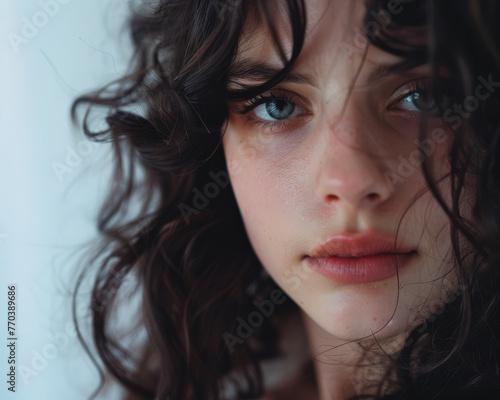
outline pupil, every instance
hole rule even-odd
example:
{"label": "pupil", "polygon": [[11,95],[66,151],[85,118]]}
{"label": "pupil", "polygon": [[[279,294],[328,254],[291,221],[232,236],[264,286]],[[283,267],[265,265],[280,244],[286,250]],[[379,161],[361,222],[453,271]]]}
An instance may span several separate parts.
{"label": "pupil", "polygon": [[295,108],[295,104],[282,100],[276,100],[266,104],[266,110],[272,118],[279,120],[288,118],[293,112]]}
{"label": "pupil", "polygon": [[279,111],[283,111],[284,110],[287,103],[282,100],[278,100],[277,102],[276,100],[276,104]]}
{"label": "pupil", "polygon": [[432,110],[436,105],[434,99],[428,94],[417,93],[419,92],[415,93],[414,92],[413,104],[418,108],[422,110],[427,111]]}

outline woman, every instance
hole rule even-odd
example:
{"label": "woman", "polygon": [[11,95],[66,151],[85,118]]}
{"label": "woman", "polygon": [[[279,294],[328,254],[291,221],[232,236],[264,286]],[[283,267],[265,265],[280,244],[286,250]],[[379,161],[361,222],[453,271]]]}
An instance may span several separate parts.
{"label": "woman", "polygon": [[[94,260],[99,266],[92,297],[94,343],[108,375],[122,383],[128,399],[346,399],[350,398],[439,399],[497,398],[500,393],[498,243],[500,222],[498,194],[500,35],[496,22],[500,9],[495,1],[280,0],[275,2],[230,0],[162,1],[152,14],[134,12],[129,24],[136,52],[129,76],[98,92],[75,100],[73,114],[80,104],[107,107],[109,130],[85,133],[97,141],[113,141],[116,158],[114,183],[98,220],[104,239]],[[125,314],[130,327],[112,330],[114,313],[133,306],[138,312]]]}

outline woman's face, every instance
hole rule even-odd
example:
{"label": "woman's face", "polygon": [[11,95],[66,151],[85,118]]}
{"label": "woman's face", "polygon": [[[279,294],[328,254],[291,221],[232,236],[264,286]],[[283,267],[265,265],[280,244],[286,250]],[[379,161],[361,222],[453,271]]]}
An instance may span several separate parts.
{"label": "woman's face", "polygon": [[[430,71],[425,65],[402,73],[385,74],[383,68],[402,60],[370,46],[352,91],[350,86],[362,62],[364,50],[364,3],[341,0],[307,0],[308,26],[305,45],[290,77],[253,101],[231,105],[228,128],[223,138],[223,145],[232,185],[250,241],[261,263],[281,288],[325,331],[339,339],[356,339],[375,332],[379,338],[390,337],[404,332],[412,322],[440,306],[454,282],[449,265],[443,261],[450,255],[449,222],[428,190],[411,205],[413,196],[427,187],[418,163],[419,145],[434,161],[433,171],[436,177],[444,176],[448,169],[446,156],[452,134],[439,117],[431,116],[428,121],[429,139],[424,143],[418,143],[419,122],[426,108],[432,114],[434,105],[426,96],[430,81]],[[334,248],[318,251],[318,246],[340,234],[349,243],[350,235],[361,236],[377,232],[394,241],[400,220],[408,207],[398,231],[398,241],[405,244],[404,253],[414,251],[408,256],[397,256],[398,261],[407,261],[396,273],[391,256],[352,257],[358,249],[374,252],[362,241],[359,249]],[[278,69],[282,67],[270,35],[263,26],[253,24],[242,37],[238,60]],[[289,30],[283,21],[280,26],[286,51],[290,52]],[[239,83],[252,84],[263,83],[256,75],[236,78]],[[395,1],[384,16],[392,17],[405,6]],[[374,237],[367,236],[368,244]],[[259,65],[257,71],[265,70]]]}

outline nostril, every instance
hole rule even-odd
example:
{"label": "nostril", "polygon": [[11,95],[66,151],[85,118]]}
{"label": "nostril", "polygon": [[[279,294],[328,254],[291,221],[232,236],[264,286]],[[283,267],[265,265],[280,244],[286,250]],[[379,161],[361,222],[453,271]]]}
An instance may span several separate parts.
{"label": "nostril", "polygon": [[327,203],[328,202],[330,202],[339,200],[339,197],[336,195],[330,194],[326,196]]}

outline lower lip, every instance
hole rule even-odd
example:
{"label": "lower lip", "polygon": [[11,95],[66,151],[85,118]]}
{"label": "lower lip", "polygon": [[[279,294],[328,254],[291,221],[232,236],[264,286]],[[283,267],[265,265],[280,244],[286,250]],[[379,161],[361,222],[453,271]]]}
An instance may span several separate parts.
{"label": "lower lip", "polygon": [[337,256],[316,258],[310,257],[306,258],[310,268],[314,271],[332,280],[340,283],[355,284],[371,283],[378,282],[391,278],[408,265],[417,253],[413,251],[409,253],[393,254],[383,254],[361,257],[335,257]]}

